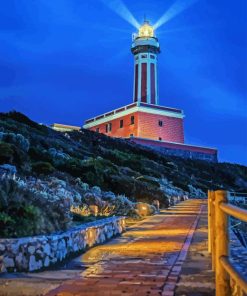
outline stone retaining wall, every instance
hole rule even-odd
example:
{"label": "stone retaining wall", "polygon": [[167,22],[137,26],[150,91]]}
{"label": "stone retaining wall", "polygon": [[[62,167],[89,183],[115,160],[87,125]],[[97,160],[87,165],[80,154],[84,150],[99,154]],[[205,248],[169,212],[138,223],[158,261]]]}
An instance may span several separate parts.
{"label": "stone retaining wall", "polygon": [[122,233],[125,229],[125,217],[111,217],[105,219],[99,220],[95,222],[87,223],[64,232],[47,235],[10,239],[0,239],[0,272],[33,271],[38,270],[49,266],[63,260],[68,256],[79,251],[83,251],[90,247],[104,242],[114,236]]}

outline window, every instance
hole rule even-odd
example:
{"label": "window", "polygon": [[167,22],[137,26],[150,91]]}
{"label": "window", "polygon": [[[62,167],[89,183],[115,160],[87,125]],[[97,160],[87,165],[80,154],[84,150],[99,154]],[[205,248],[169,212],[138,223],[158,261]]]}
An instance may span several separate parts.
{"label": "window", "polygon": [[112,129],[112,123],[108,123],[108,125],[107,123],[105,127],[106,133],[107,133],[111,131]]}
{"label": "window", "polygon": [[155,56],[154,55],[150,55],[151,60],[152,59],[155,59]]}
{"label": "window", "polygon": [[99,128],[100,127],[96,128],[96,132],[100,133],[99,132]]}
{"label": "window", "polygon": [[140,58],[137,56],[134,58],[137,60]]}
{"label": "window", "polygon": [[161,128],[163,126],[163,122],[164,121],[160,120],[159,119],[158,124]]}
{"label": "window", "polygon": [[159,137],[159,141],[162,141],[162,139],[163,138]]}
{"label": "window", "polygon": [[131,125],[135,124],[134,123],[134,116],[131,116]]}
{"label": "window", "polygon": [[147,58],[147,54],[143,54],[145,55],[141,55],[141,58]]}
{"label": "window", "polygon": [[133,137],[135,135],[131,134],[130,133],[130,137]]}
{"label": "window", "polygon": [[120,128],[123,128],[123,120],[120,120]]}

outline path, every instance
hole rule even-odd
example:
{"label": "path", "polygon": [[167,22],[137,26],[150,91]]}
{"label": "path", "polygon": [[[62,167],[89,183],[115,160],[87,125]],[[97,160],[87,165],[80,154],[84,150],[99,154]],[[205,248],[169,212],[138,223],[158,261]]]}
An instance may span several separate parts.
{"label": "path", "polygon": [[166,296],[174,295],[176,284],[179,280],[179,276],[189,248],[194,231],[198,223],[201,214],[201,210],[205,207],[205,202],[198,200],[188,200],[168,210],[161,211],[159,215],[150,217],[132,227],[120,237],[112,240],[107,244],[92,248],[83,255],[79,259],[86,268],[77,278],[65,281],[57,288],[47,294],[47,296],[71,296],[75,295],[92,296],[124,295],[128,296],[132,295],[141,296],[161,295]]}

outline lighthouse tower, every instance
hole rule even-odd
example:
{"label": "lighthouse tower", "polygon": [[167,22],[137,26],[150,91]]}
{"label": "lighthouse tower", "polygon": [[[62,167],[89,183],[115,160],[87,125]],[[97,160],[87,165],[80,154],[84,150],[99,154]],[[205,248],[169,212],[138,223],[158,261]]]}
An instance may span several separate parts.
{"label": "lighthouse tower", "polygon": [[160,47],[153,28],[148,21],[144,21],[143,25],[141,25],[137,33],[132,35],[132,43],[131,50],[134,56],[134,79],[133,102],[89,119],[85,121],[84,128],[95,132],[104,134],[111,137],[124,138],[130,138],[131,141],[151,148],[165,154],[174,155],[189,158],[194,158],[212,161],[217,161],[217,150],[205,147],[201,147],[185,144],[184,139],[184,129],[183,125],[184,117],[184,112],[180,109],[160,105],[158,95],[157,66],[157,58],[160,51]]}
{"label": "lighthouse tower", "polygon": [[160,52],[160,48],[158,40],[155,36],[153,27],[149,23],[148,21],[144,21],[144,24],[139,28],[139,32],[137,34],[133,34],[133,41],[131,50],[134,56],[134,81],[133,102],[141,102],[151,104],[158,105],[158,94],[157,71],[157,56]]}

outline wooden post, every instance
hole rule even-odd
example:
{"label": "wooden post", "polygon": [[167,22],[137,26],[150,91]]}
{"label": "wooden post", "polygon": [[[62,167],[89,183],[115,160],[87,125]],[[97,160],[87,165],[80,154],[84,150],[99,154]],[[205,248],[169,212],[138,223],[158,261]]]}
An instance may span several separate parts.
{"label": "wooden post", "polygon": [[210,228],[211,234],[211,243],[212,261],[212,270],[215,271],[215,239],[216,235],[215,214],[215,191],[211,191],[211,200],[210,204],[211,210],[210,208],[211,218],[211,230]]}
{"label": "wooden post", "polygon": [[215,262],[216,284],[216,296],[227,296],[231,295],[230,290],[230,283],[229,276],[221,264],[220,261],[221,256],[229,256],[229,245],[228,222],[228,215],[223,212],[220,208],[220,203],[227,203],[227,191],[216,191],[215,194],[215,233],[216,237],[215,242]]}
{"label": "wooden post", "polygon": [[212,191],[208,190],[208,252],[211,253],[212,251],[212,246],[211,229],[212,225],[211,216],[211,199]]}

